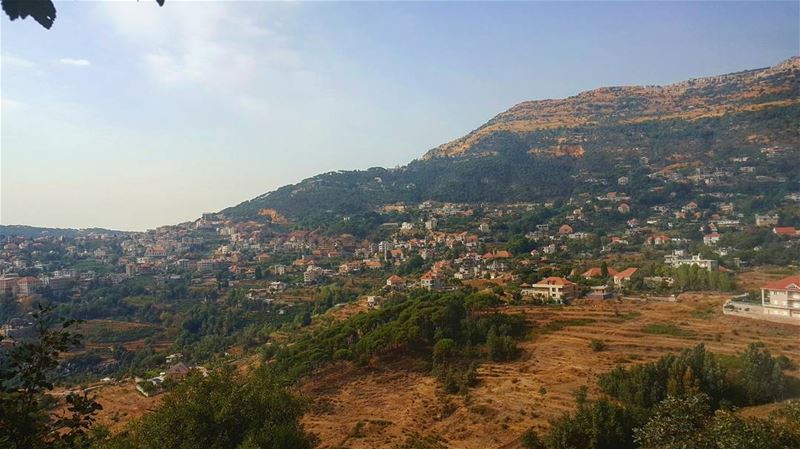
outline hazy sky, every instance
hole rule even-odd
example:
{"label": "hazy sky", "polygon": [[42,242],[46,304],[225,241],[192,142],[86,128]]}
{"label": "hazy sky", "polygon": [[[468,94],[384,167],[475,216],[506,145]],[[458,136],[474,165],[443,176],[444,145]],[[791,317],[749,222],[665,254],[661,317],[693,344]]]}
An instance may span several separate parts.
{"label": "hazy sky", "polygon": [[768,66],[800,53],[799,2],[663,3],[631,2],[558,3],[364,3],[179,2],[171,0],[161,9],[151,0],[137,2],[59,2],[57,22],[49,32],[31,20],[10,22],[3,14],[1,56],[0,223],[71,227],[100,226],[134,231],[194,219],[203,212],[217,210],[324,171],[404,164],[439,144],[462,135],[521,100],[570,96],[595,87],[626,84],[664,84],[689,78]]}

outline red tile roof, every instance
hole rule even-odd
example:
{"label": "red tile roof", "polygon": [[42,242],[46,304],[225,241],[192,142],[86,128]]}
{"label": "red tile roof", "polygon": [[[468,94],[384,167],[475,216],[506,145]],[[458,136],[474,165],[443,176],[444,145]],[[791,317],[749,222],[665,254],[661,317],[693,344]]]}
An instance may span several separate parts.
{"label": "red tile roof", "polygon": [[638,271],[638,268],[630,267],[614,275],[615,278],[622,279],[627,279],[629,278]]}
{"label": "red tile roof", "polygon": [[392,275],[387,279],[387,283],[395,284],[404,282],[403,281],[403,278],[397,275]]}
{"label": "red tile roof", "polygon": [[793,236],[798,234],[798,233],[795,227],[773,227],[773,232],[778,235],[782,235]]}
{"label": "red tile roof", "polygon": [[800,275],[794,275],[782,279],[770,282],[765,284],[763,288],[773,290],[800,290]]}
{"label": "red tile roof", "polygon": [[[601,277],[602,275],[602,269],[599,267],[593,267],[588,270],[581,275],[586,278]],[[608,275],[616,275],[617,271],[610,267],[608,267]]]}
{"label": "red tile roof", "polygon": [[544,279],[540,281],[534,285],[573,285],[574,283],[566,279],[560,277],[552,276]]}

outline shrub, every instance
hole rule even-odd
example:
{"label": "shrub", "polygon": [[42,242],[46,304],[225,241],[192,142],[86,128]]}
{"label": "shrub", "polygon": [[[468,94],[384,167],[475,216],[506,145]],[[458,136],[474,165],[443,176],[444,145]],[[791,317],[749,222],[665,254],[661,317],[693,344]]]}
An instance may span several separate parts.
{"label": "shrub", "polygon": [[595,352],[600,352],[604,350],[605,350],[606,346],[605,342],[601,341],[602,340],[593,339],[590,343],[590,348]]}
{"label": "shrub", "polygon": [[524,432],[520,438],[520,441],[524,449],[547,449],[544,443],[536,431],[532,429],[528,429],[528,430]]}

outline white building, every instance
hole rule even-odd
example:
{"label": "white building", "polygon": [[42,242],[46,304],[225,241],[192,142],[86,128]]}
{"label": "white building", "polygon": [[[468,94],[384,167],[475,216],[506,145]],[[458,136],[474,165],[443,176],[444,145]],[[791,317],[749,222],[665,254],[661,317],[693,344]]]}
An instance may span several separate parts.
{"label": "white building", "polygon": [[711,271],[716,271],[719,267],[719,262],[716,260],[706,259],[702,259],[700,255],[694,255],[688,258],[676,256],[675,254],[665,256],[665,263],[676,268],[683,265],[696,266]]}
{"label": "white building", "polygon": [[765,314],[781,316],[800,320],[800,275],[795,275],[765,284],[761,289],[762,295],[762,305]]}
{"label": "white building", "polygon": [[755,214],[755,222],[756,226],[763,227],[777,226],[779,221],[779,215],[775,214],[767,214],[763,215]]}

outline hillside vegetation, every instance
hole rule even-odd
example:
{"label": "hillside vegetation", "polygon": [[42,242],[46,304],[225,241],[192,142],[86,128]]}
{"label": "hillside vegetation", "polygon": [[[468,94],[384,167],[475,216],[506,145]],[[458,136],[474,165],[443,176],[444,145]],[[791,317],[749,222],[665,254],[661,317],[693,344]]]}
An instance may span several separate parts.
{"label": "hillside vegetation", "polygon": [[[641,167],[644,159],[654,171],[675,166],[718,167],[729,157],[757,156],[762,148],[772,146],[796,148],[800,141],[800,132],[796,125],[800,116],[800,58],[793,58],[773,67],[693,80],[662,87],[610,87],[583,93],[567,99],[524,102],[499,115],[466,136],[429,151],[421,159],[396,169],[373,168],[362,171],[341,171],[322,174],[276,190],[222,211],[228,216],[260,219],[259,210],[274,209],[290,218],[310,223],[364,212],[383,204],[432,200],[458,202],[497,202],[554,200],[565,199],[581,188],[584,180],[598,173],[614,174],[619,166]],[[789,182],[796,181],[797,157],[786,159],[795,173]]]}

